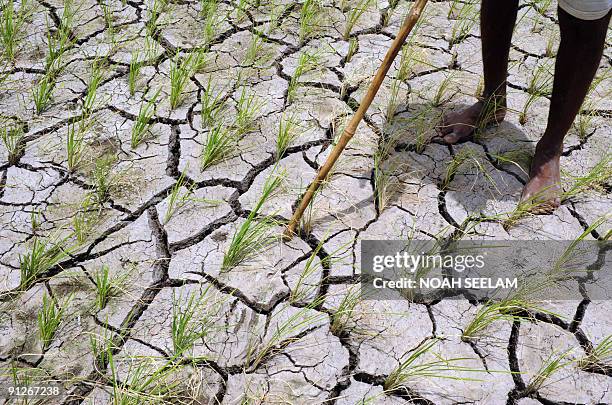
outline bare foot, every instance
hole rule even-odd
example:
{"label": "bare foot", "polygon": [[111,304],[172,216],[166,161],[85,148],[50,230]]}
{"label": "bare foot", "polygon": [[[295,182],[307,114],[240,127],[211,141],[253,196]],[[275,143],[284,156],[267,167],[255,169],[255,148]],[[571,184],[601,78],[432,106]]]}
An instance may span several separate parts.
{"label": "bare foot", "polygon": [[531,165],[530,178],[523,190],[520,200],[520,204],[530,206],[529,211],[535,214],[547,214],[551,213],[560,206],[560,195],[561,191],[560,182],[560,155],[556,153],[547,152],[539,152],[536,148],[536,154]]}
{"label": "bare foot", "polygon": [[497,104],[490,101],[479,101],[473,105],[457,112],[452,112],[444,115],[438,129],[442,142],[448,144],[454,144],[471,140],[475,131],[485,127],[490,124],[498,124],[503,121],[506,111],[505,98],[497,97]]}

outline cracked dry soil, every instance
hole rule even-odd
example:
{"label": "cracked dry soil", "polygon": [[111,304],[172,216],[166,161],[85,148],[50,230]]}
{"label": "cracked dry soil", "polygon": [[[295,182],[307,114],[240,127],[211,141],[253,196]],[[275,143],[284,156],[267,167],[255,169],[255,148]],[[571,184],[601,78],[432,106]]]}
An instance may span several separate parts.
{"label": "cracked dry soil", "polygon": [[[29,8],[20,32],[15,58],[1,68],[0,113],[5,134],[14,134],[17,146],[0,145],[0,363],[3,386],[27,383],[28,375],[45,376],[61,383],[61,395],[41,401],[56,404],[107,403],[290,404],[610,404],[611,364],[581,365],[579,361],[611,336],[610,302],[588,300],[544,303],[526,319],[494,321],[477,340],[462,341],[461,334],[483,305],[463,299],[422,303],[364,300],[345,307],[359,280],[360,241],[365,239],[442,238],[574,240],[587,230],[587,238],[602,239],[610,232],[610,193],[610,64],[612,56],[609,40],[593,90],[565,143],[562,162],[567,189],[603,166],[597,181],[568,197],[553,215],[523,217],[509,226],[504,216],[513,211],[525,181],[529,156],[546,124],[548,96],[533,97],[536,71],[548,76],[559,35],[554,4],[522,4],[511,52],[508,117],[503,124],[480,133],[473,142],[451,147],[425,142],[441,112],[469,104],[482,84],[477,2],[431,1],[401,63],[399,56],[370,111],[307,215],[307,232],[287,243],[267,242],[256,257],[227,268],[223,259],[244,222],[269,215],[278,222],[268,230],[278,232],[359,102],[411,3],[370,1],[345,40],[346,26],[358,2],[323,0],[310,17],[304,10],[313,1],[220,1],[216,10],[203,8],[211,1],[154,1],[31,0],[14,6]],[[385,382],[409,352],[431,338],[438,339],[434,351],[444,358],[461,358],[463,368],[443,371],[456,379],[417,376],[390,390]],[[245,125],[242,136],[233,139],[222,160],[201,170],[206,141],[220,120],[227,127]],[[202,64],[188,71],[178,104],[170,105],[177,62],[202,56]],[[534,383],[541,365],[567,350],[566,364],[541,384]],[[296,122],[287,148],[277,153],[278,126],[289,118]],[[149,100],[153,111],[143,138],[134,143],[133,129]],[[52,307],[61,313],[46,340],[41,334],[41,314]],[[215,93],[224,105],[212,123],[206,121],[206,96]],[[48,44],[65,32],[67,41],[60,57],[51,65]],[[33,99],[47,78],[52,84],[51,96],[38,113]],[[281,172],[283,184],[258,208],[267,181]],[[95,65],[101,67],[94,100],[88,105]],[[447,169],[456,156],[471,157],[450,174]],[[189,314],[195,308],[183,331],[177,331],[177,316]],[[32,275],[23,274],[24,261],[38,259]],[[78,132],[71,159],[67,138],[72,130]],[[133,58],[139,62],[132,95],[130,84]],[[381,148],[388,148],[384,160],[374,167]],[[102,286],[108,285],[107,299],[100,303]],[[26,403],[25,399],[7,398],[4,403]]]}

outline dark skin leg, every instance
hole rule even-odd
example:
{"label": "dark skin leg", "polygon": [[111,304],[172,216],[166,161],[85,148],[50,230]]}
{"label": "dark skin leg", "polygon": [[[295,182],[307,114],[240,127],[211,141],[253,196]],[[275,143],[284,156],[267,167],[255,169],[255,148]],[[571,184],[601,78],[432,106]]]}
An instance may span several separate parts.
{"label": "dark skin leg", "polygon": [[561,36],[561,40],[555,66],[555,75],[547,126],[543,136],[537,145],[530,172],[530,179],[523,191],[520,201],[529,201],[537,204],[536,212],[548,212],[558,207],[560,203],[560,177],[559,162],[563,147],[563,140],[579,111],[600,63],[604,48],[607,29],[612,11],[599,20],[582,20],[574,17],[559,8],[558,14]]}
{"label": "dark skin leg", "polygon": [[504,119],[506,108],[506,85],[509,54],[512,36],[518,10],[518,0],[481,0],[480,23],[484,77],[484,89],[482,99],[473,105],[463,110],[445,115],[439,128],[440,135],[444,143],[452,144],[470,140],[475,130],[492,123],[499,123]]}

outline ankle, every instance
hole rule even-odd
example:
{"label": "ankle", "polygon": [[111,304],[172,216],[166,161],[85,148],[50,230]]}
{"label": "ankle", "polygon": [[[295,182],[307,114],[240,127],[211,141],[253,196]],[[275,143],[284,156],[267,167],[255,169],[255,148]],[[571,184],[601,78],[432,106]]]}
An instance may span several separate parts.
{"label": "ankle", "polygon": [[559,160],[562,152],[563,146],[562,144],[548,142],[542,138],[536,145],[534,158],[542,162],[546,162],[552,160]]}

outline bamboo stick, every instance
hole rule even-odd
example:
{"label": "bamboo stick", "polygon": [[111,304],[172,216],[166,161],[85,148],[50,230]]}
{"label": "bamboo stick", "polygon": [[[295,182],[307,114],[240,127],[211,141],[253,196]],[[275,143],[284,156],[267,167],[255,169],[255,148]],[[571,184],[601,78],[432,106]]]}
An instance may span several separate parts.
{"label": "bamboo stick", "polygon": [[413,5],[410,12],[406,18],[396,38],[387,52],[384,59],[359,107],[346,127],[342,135],[324,164],[321,167],[315,179],[310,185],[307,191],[302,198],[298,207],[295,211],[287,227],[284,232],[284,237],[287,241],[292,238],[304,212],[310,203],[313,197],[320,185],[325,179],[350,140],[355,133],[358,126],[368,109],[377,93],[385,78],[387,73],[406,39],[418,21],[426,5],[428,0],[417,0]]}

